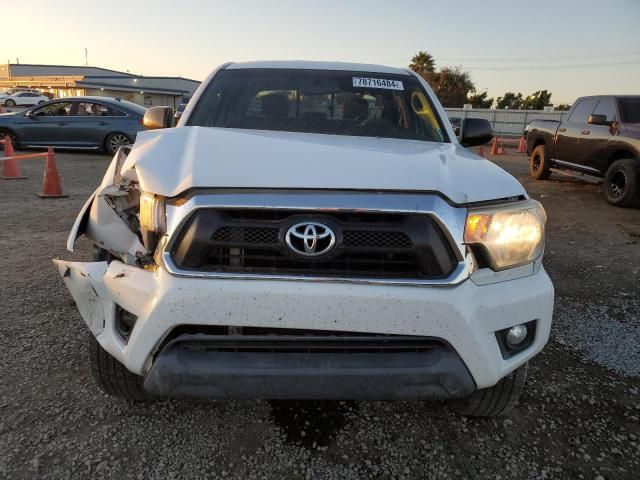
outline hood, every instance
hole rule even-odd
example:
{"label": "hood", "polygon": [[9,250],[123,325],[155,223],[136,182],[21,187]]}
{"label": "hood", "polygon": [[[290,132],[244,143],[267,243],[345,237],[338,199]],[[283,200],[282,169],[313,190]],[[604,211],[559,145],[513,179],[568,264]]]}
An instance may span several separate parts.
{"label": "hood", "polygon": [[134,166],[142,190],[171,198],[190,188],[252,188],[377,190],[439,192],[457,204],[491,200],[525,194],[523,187],[516,179],[494,164],[456,144],[394,139],[199,127],[181,127],[170,129],[139,132],[132,150],[122,167],[123,172]]}

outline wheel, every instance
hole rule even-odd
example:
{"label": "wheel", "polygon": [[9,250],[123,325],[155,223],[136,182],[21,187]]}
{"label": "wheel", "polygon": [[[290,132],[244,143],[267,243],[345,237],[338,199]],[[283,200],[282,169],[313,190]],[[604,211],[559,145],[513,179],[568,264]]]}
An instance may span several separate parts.
{"label": "wheel", "polygon": [[16,106],[16,102],[14,101],[15,100],[9,99],[5,101],[5,106],[6,106],[11,108]]}
{"label": "wheel", "polygon": [[[0,138],[4,138],[9,137],[13,146],[14,150],[17,150],[19,146],[19,143],[17,138],[16,135],[10,132],[4,131],[0,131]],[[4,143],[0,143],[0,150],[4,150],[5,148]]]}
{"label": "wheel", "polygon": [[633,159],[620,159],[611,164],[605,175],[604,182],[605,193],[608,203],[615,206],[626,207],[636,206],[640,205],[640,161]]}
{"label": "wheel", "polygon": [[38,101],[37,104],[39,105],[45,103],[45,101]]}
{"label": "wheel", "polygon": [[538,180],[548,179],[551,174],[550,167],[550,162],[546,155],[546,150],[544,145],[537,145],[532,152],[529,161],[529,172],[532,177]]}
{"label": "wheel", "polygon": [[105,149],[109,154],[114,155],[120,146],[130,145],[133,143],[130,138],[126,135],[121,133],[112,133],[106,138],[105,143]]}
{"label": "wheel", "polygon": [[517,404],[522,392],[524,388],[528,366],[527,362],[513,372],[499,381],[497,384],[492,387],[478,390],[465,399],[449,401],[449,406],[457,413],[467,416],[497,416],[509,414]]}
{"label": "wheel", "polygon": [[147,401],[153,398],[150,394],[145,391],[143,387],[143,377],[134,374],[130,372],[119,362],[115,358],[105,351],[94,337],[90,334],[89,347],[89,357],[92,374],[99,388],[109,395],[120,397],[132,402]]}

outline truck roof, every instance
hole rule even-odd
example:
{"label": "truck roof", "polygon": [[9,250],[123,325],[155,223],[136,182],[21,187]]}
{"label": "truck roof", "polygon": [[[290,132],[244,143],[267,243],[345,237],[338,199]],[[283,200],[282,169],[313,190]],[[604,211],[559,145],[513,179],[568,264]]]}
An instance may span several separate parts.
{"label": "truck roof", "polygon": [[607,94],[605,95],[592,95],[579,97],[579,99],[610,98],[640,98],[640,95],[622,94],[623,95]]}
{"label": "truck roof", "polygon": [[284,61],[258,61],[231,63],[226,68],[227,70],[246,69],[293,69],[316,70],[351,71],[403,75],[411,75],[406,69],[370,64],[366,64],[342,62],[332,62],[314,61],[286,60]]}

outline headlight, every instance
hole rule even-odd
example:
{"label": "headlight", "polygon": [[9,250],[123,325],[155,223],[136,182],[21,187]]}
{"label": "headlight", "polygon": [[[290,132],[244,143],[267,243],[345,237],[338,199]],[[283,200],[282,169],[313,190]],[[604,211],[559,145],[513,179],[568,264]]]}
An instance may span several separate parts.
{"label": "headlight", "polygon": [[530,263],[540,258],[544,252],[546,214],[541,204],[533,200],[511,205],[470,209],[467,216],[465,232],[465,244],[476,245],[485,249],[491,268],[495,270],[501,270]]}
{"label": "headlight", "polygon": [[158,196],[142,192],[141,191],[139,205],[139,221],[142,229],[153,232],[164,233],[166,229],[166,219],[164,197]]}

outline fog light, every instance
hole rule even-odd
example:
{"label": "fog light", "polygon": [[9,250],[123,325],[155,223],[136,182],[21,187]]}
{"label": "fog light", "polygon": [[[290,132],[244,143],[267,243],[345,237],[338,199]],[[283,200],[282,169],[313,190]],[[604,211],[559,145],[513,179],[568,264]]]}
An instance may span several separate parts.
{"label": "fog light", "polygon": [[118,333],[122,339],[125,344],[127,344],[132,331],[134,327],[137,320],[137,316],[117,305],[116,308],[116,319],[115,326]]}
{"label": "fog light", "polygon": [[511,327],[508,331],[506,337],[506,341],[508,346],[513,347],[517,347],[521,345],[523,341],[527,338],[528,330],[526,325],[522,324]]}

